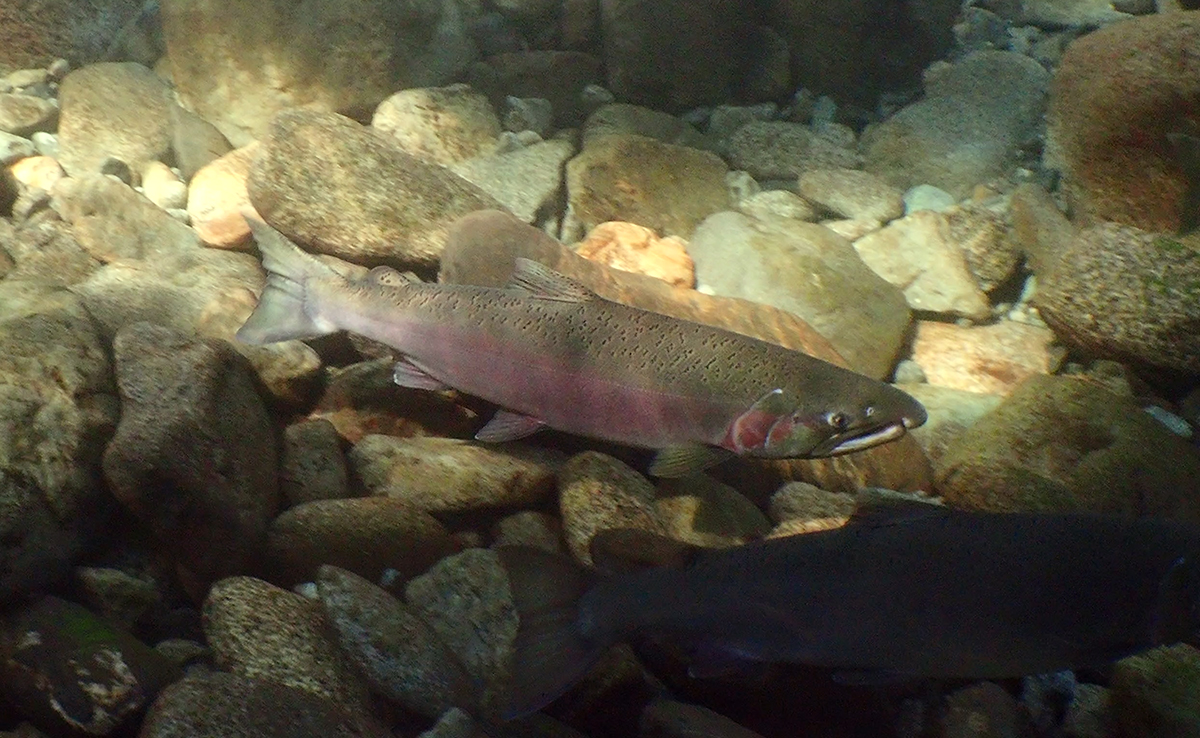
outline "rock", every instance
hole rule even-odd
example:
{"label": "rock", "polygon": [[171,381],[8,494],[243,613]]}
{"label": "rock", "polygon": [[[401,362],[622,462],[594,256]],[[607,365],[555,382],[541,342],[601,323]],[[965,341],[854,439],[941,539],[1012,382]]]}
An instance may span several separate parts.
{"label": "rock", "polygon": [[854,248],[865,263],[877,274],[903,290],[908,304],[912,309],[961,316],[980,321],[990,317],[991,311],[986,295],[978,288],[967,266],[965,257],[950,233],[949,222],[944,214],[932,211],[920,211],[909,215],[855,241]]}
{"label": "rock", "polygon": [[102,487],[100,464],[104,446],[116,426],[119,411],[107,351],[79,300],[63,291],[31,299],[25,305],[0,297],[5,308],[0,314],[0,604],[10,605],[57,583],[66,575],[70,563],[110,523],[111,504]]}
{"label": "rock", "polygon": [[899,387],[921,402],[928,414],[928,419],[924,425],[908,432],[920,446],[931,463],[936,467],[940,467],[940,461],[946,450],[958,440],[970,426],[1000,405],[1004,398],[999,395],[974,392],[927,384],[903,384]]}
{"label": "rock", "polygon": [[1007,173],[1018,147],[1031,135],[1042,116],[1050,76],[1038,62],[1015,52],[982,50],[955,64],[932,68],[926,73],[924,98],[903,108],[900,112],[865,132],[861,147],[865,157],[864,169],[877,173],[902,190],[918,184],[932,184],[962,199],[976,185]]}
{"label": "rock", "polygon": [[59,69],[69,57],[76,66],[100,60],[105,54],[109,43],[128,19],[140,12],[143,0],[101,0],[83,5],[69,0],[52,0],[32,7],[5,4],[0,10],[0,74],[31,68],[52,66]]}
{"label": "rock", "polygon": [[559,519],[546,513],[534,511],[519,511],[500,519],[496,524],[493,538],[495,547],[506,546],[527,546],[534,547],[554,553],[563,553],[562,536],[562,527]]}
{"label": "rock", "polygon": [[52,208],[71,224],[80,245],[93,257],[105,263],[121,260],[144,260],[158,266],[169,260],[198,250],[200,245],[194,232],[127,185],[108,176],[93,173],[62,179],[53,190]]}
{"label": "rock", "polygon": [[256,390],[248,363],[226,343],[194,338],[151,323],[136,323],[119,331],[113,345],[116,373],[122,401],[122,415],[114,437],[104,453],[103,469],[114,495],[152,530],[166,550],[187,570],[204,581],[244,570],[258,554],[270,519],[278,505],[274,431]]}
{"label": "rock", "polygon": [[1200,372],[1200,243],[1106,223],[1080,232],[1039,277],[1035,304],[1051,328],[1069,344],[1096,355],[1195,374]]}
{"label": "rock", "polygon": [[243,248],[248,246],[250,241],[249,227],[241,213],[242,208],[250,206],[247,182],[251,166],[260,146],[256,142],[229,152],[213,160],[195,172],[188,186],[187,211],[192,225],[200,239],[207,245],[219,248]]}
{"label": "rock", "polygon": [[351,449],[349,457],[356,474],[374,494],[386,495],[425,511],[456,512],[484,508],[533,506],[553,493],[555,473],[563,461],[555,452],[518,444],[493,445],[445,438],[397,438],[373,434],[364,438]]}
{"label": "rock", "polygon": [[1045,274],[1067,245],[1075,238],[1077,230],[1059,209],[1052,196],[1042,187],[1032,184],[1022,184],[1015,189],[1010,198],[1010,216],[1012,223],[1012,236],[1015,246],[1024,256],[1028,267],[1036,274]]}
{"label": "rock", "polygon": [[178,675],[175,667],[155,651],[126,632],[117,630],[79,605],[49,595],[8,614],[3,630],[3,661],[0,665],[0,685],[9,703],[49,734],[110,735],[145,707]]}
{"label": "rock", "polygon": [[76,284],[85,280],[100,267],[100,263],[83,250],[75,239],[73,229],[50,211],[35,214],[14,228],[6,221],[0,221],[0,243],[15,263],[5,280],[0,281],[0,294],[4,295],[6,307],[15,312],[21,312],[21,305],[36,302],[41,293],[49,289]]}
{"label": "rock", "polygon": [[389,738],[392,734],[386,727],[310,692],[270,681],[221,672],[200,672],[188,676],[164,690],[145,718],[139,735],[143,738],[186,738],[203,735],[212,738],[299,738],[303,736],[338,738]]}
{"label": "rock", "polygon": [[503,130],[518,133],[525,131],[531,131],[544,138],[550,135],[553,129],[553,111],[552,104],[549,100],[542,98],[522,98],[510,96],[506,97],[502,120]]}
{"label": "rock", "polygon": [[852,368],[875,378],[889,376],[910,317],[901,292],[871,271],[847,241],[818,225],[796,221],[757,221],[738,213],[722,212],[707,218],[690,240],[688,250],[695,261],[698,284],[718,294],[756,300],[796,314],[827,337]]}
{"label": "rock", "polygon": [[738,545],[761,538],[770,531],[771,523],[755,505],[733,487],[719,482],[704,474],[697,474],[679,479],[663,479],[658,481],[655,509],[669,536],[677,540],[703,547],[726,547]]}
{"label": "rock", "polygon": [[140,171],[149,161],[165,159],[171,144],[171,89],[143,65],[130,62],[105,62],[75,70],[63,80],[60,94],[62,107],[58,129],[59,161],[72,176],[99,171],[107,158],[113,157],[128,164],[134,171]]}
{"label": "rock", "polygon": [[404,89],[389,96],[376,108],[370,126],[395,141],[403,151],[425,160],[447,166],[491,153],[495,149],[501,130],[499,118],[487,98],[467,85],[459,83],[446,87]]}
{"label": "rock", "polygon": [[606,299],[644,309],[727,329],[807,353],[840,365],[846,364],[827,340],[794,314],[770,306],[735,298],[710,296],[694,290],[669,286],[660,279],[609,268],[579,256],[553,238],[506,213],[486,211],[465,216],[451,227],[441,262],[440,281],[500,287],[509,281],[516,257],[532,259],[582,283]]}
{"label": "rock", "polygon": [[185,182],[190,182],[195,174],[210,163],[231,151],[232,146],[216,127],[200,116],[178,105],[171,105],[172,133],[172,151],[175,163],[178,167]]}
{"label": "rock", "polygon": [[1176,231],[1192,213],[1184,213],[1190,178],[1167,137],[1176,134],[1194,135],[1192,114],[1186,101],[1200,94],[1200,63],[1188,55],[1200,39],[1200,16],[1185,12],[1142,17],[1108,27],[1074,40],[1068,47],[1054,76],[1047,125],[1046,161],[1064,172],[1063,190],[1083,225],[1109,220],[1151,231]]}
{"label": "rock", "polygon": [[368,436],[376,434],[403,438],[428,435],[470,438],[480,425],[476,411],[441,394],[397,386],[393,380],[394,359],[389,357],[328,370],[323,393],[309,417],[326,419],[333,424],[339,436],[352,445]]}
{"label": "rock", "polygon": [[0,131],[0,166],[6,166],[17,162],[25,158],[33,156],[35,152],[34,144],[29,139]]}
{"label": "rock", "polygon": [[858,506],[853,494],[829,492],[806,482],[789,482],[781,487],[769,498],[769,512],[771,520],[777,524],[792,523],[802,523],[804,530],[811,532],[839,527],[849,520]]}
{"label": "rock", "polygon": [[1122,3],[1115,3],[1111,0],[1031,0],[1020,3],[1021,18],[1024,23],[1050,29],[1069,28],[1083,28],[1090,29],[1118,21],[1127,20],[1132,17],[1129,12],[1124,12],[1114,9],[1114,5],[1126,5]]}
{"label": "rock", "polygon": [[1078,684],[1076,690],[1075,699],[1068,705],[1067,712],[1062,721],[1064,733],[1071,738],[1104,738],[1113,734],[1110,692],[1108,688],[1093,684]]}
{"label": "rock", "polygon": [[1023,716],[1016,701],[1010,693],[994,682],[982,682],[956,690],[946,698],[945,714],[941,718],[941,728],[946,738],[1017,738],[1023,734]]}
{"label": "rock", "polygon": [[620,134],[632,134],[652,138],[665,143],[712,151],[714,147],[710,139],[681,118],[654,109],[626,103],[612,103],[600,107],[588,117],[583,129],[583,139],[585,147],[590,141],[607,135]]}
{"label": "rock", "polygon": [[708,0],[701,2],[686,0],[665,0],[652,4],[628,0],[604,0],[600,5],[600,30],[607,72],[607,86],[620,98],[639,104],[676,110],[721,101],[728,95],[729,88],[740,80],[735,79],[737,47],[745,28],[741,6],[731,0]]}
{"label": "rock", "polygon": [[710,709],[697,705],[660,698],[648,704],[642,713],[639,727],[640,735],[649,738],[684,738],[701,735],[716,738],[759,738],[759,734]]}
{"label": "rock", "polygon": [[288,507],[315,500],[338,499],[351,497],[346,461],[336,429],[328,420],[319,418],[297,422],[285,427],[280,462],[280,489]]}
{"label": "rock", "polygon": [[1021,254],[1020,247],[1010,234],[1006,216],[988,206],[967,203],[960,206],[949,208],[942,212],[948,223],[950,239],[963,254],[967,267],[979,289],[985,292],[990,292],[1010,279],[1015,273]]}
{"label": "rock", "polygon": [[264,7],[250,0],[210,5],[200,0],[171,0],[162,5],[162,20],[171,76],[183,104],[218,127],[236,147],[267,135],[273,115],[291,106],[327,111],[353,111],[359,118],[395,90],[446,84],[475,58],[466,25],[472,13],[455,0],[408,4],[398,7],[384,0],[360,3],[348,8],[329,0],[319,0],[303,7],[281,6]]}
{"label": "rock", "polygon": [[154,161],[149,163],[142,172],[141,178],[143,195],[162,210],[181,209],[186,208],[188,197],[188,188],[171,169],[161,162]]}
{"label": "rock", "polygon": [[378,582],[386,569],[394,569],[403,580],[422,573],[438,560],[456,550],[449,533],[444,526],[426,512],[406,500],[381,497],[331,500],[315,500],[288,509],[272,521],[268,530],[267,551],[270,558],[280,569],[282,578],[289,583],[311,580],[321,564],[331,564]]}
{"label": "rock", "polygon": [[937,468],[937,490],[951,506],[996,511],[1084,511],[1113,514],[1166,516],[1186,522],[1200,522],[1200,453],[1186,441],[1170,432],[1133,402],[1082,379],[1034,375],[1019,386],[997,409],[981,418],[948,447]]}
{"label": "rock", "polygon": [[927,184],[918,184],[908,189],[903,196],[906,215],[923,210],[944,211],[954,206],[957,202],[953,195],[938,187]]}
{"label": "rock", "polygon": [[481,707],[489,715],[501,715],[510,695],[512,680],[509,667],[519,622],[509,589],[507,574],[495,552],[485,549],[469,549],[437,563],[425,574],[409,582],[405,589],[407,601],[420,614],[478,683],[484,686]]}
{"label": "rock", "polygon": [[479,703],[479,691],[454,652],[450,650],[417,611],[361,577],[332,566],[321,566],[316,579],[319,598],[341,646],[361,670],[374,689],[408,709],[430,719],[436,718],[449,708],[458,706],[473,712]]}
{"label": "rock", "polygon": [[539,142],[513,150],[494,153],[454,164],[450,168],[461,177],[490,195],[523,221],[533,224],[545,222],[558,212],[562,195],[564,165],[575,153],[575,147],[570,141],[559,139]]}
{"label": "rock", "polygon": [[204,631],[217,663],[227,670],[245,677],[268,680],[324,697],[351,710],[366,711],[368,704],[368,686],[355,670],[355,666],[327,635],[330,624],[318,602],[249,576],[234,576],[217,581],[209,591],[203,605]]}
{"label": "rock", "polygon": [[730,137],[725,147],[730,164],[733,168],[747,171],[757,179],[791,179],[800,174],[806,167],[813,139],[811,130],[804,125],[787,121],[752,121],[737,129]]}
{"label": "rock", "polygon": [[764,220],[770,217],[779,217],[811,222],[818,219],[816,210],[811,203],[794,193],[784,190],[767,190],[750,196],[737,203],[737,210],[756,220]]}
{"label": "rock", "polygon": [[1113,670],[1111,688],[1111,711],[1118,731],[1123,735],[1185,736],[1200,733],[1200,705],[1198,701],[1200,678],[1200,651],[1186,643],[1145,652],[1117,662]]}
{"label": "rock", "polygon": [[338,115],[293,109],[276,116],[246,184],[254,207],[266,220],[294,240],[351,262],[386,262],[401,269],[432,268],[440,255],[449,224],[456,218],[475,210],[500,207],[488,194],[440,166],[406,154],[380,134]]}
{"label": "rock", "polygon": [[588,229],[606,221],[619,220],[633,222],[653,229],[665,235],[677,235],[687,238],[705,217],[729,206],[729,196],[723,180],[728,169],[717,155],[687,147],[668,144],[643,136],[614,134],[592,139],[579,154],[567,163],[568,206],[574,219]]}
{"label": "rock", "polygon": [[890,185],[877,175],[852,169],[816,169],[803,172],[799,177],[798,190],[803,197],[840,217],[853,219],[872,220],[882,223],[901,217],[904,212],[903,193]]}
{"label": "rock", "polygon": [[508,96],[523,98],[541,98],[550,101],[557,127],[579,126],[594,109],[585,103],[584,91],[588,86],[600,83],[603,79],[603,62],[594,56],[577,51],[534,50],[495,54],[469,67],[466,82],[487,95],[495,108],[500,109]]}
{"label": "rock", "polygon": [[0,93],[0,131],[24,137],[28,137],[36,131],[53,131],[57,122],[58,114],[58,106],[52,101],[31,95],[6,93]]}
{"label": "rock", "polygon": [[20,189],[25,190],[35,189],[50,192],[58,182],[65,176],[65,172],[55,158],[44,156],[32,156],[18,160],[8,168],[8,174],[17,184]]}
{"label": "rock", "polygon": [[971,392],[1006,395],[1027,378],[1036,374],[1049,374],[1057,368],[1058,358],[1050,348],[1056,337],[1047,328],[1007,321],[985,326],[963,327],[952,324],[918,320],[913,347],[913,360],[919,364],[930,384]]}
{"label": "rock", "polygon": [[608,222],[597,226],[590,231],[584,240],[573,248],[578,255],[612,268],[656,277],[674,286],[689,288],[695,283],[694,265],[686,250],[686,243],[676,235],[658,239],[653,230],[632,223]]}
{"label": "rock", "polygon": [[597,452],[590,451],[573,456],[559,472],[560,507],[567,547],[576,560],[591,567],[592,561],[589,547],[592,537],[601,530],[619,528],[635,528],[661,534],[668,532],[657,514],[655,488],[642,476],[618,460]]}
{"label": "rock", "polygon": [[163,593],[160,589],[160,583],[146,572],[131,572],[109,567],[79,566],[74,569],[73,573],[81,594],[96,613],[111,624],[125,630],[133,630],[140,619],[150,614],[152,608],[163,605]]}

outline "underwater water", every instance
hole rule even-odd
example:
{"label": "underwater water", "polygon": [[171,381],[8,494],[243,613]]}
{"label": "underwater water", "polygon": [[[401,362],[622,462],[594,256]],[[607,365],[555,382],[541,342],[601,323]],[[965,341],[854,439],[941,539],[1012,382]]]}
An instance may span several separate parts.
{"label": "underwater water", "polygon": [[1200,13],[1181,2],[673,0],[14,1],[0,3],[0,731],[26,735],[436,735],[1041,737],[1200,736],[1200,235]]}

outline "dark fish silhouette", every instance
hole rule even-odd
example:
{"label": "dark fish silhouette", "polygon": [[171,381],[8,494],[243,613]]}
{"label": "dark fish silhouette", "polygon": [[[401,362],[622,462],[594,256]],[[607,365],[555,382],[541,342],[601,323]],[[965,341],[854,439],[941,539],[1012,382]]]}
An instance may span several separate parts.
{"label": "dark fish silhouette", "polygon": [[[509,714],[514,717],[538,709],[562,693],[613,643],[644,635],[687,647],[699,672],[739,662],[789,662],[835,667],[835,678],[848,683],[875,683],[922,678],[1003,678],[1102,664],[1157,645],[1178,642],[1200,628],[1200,530],[1160,519],[1129,519],[1076,514],[1003,514],[957,511],[924,503],[879,501],[865,506],[843,528],[764,541],[731,549],[699,551],[653,536],[653,560],[674,559],[674,563],[591,582],[566,559],[525,548],[500,548],[521,621],[514,656],[514,689]],[[608,550],[646,550],[625,540],[603,541],[605,535],[637,539],[650,535],[610,530],[592,543]]]}
{"label": "dark fish silhouette", "polygon": [[422,283],[380,266],[362,280],[350,281],[255,218],[248,218],[269,275],[257,308],[236,335],[246,343],[266,343],[349,330],[390,345],[408,357],[395,366],[396,383],[426,389],[453,387],[505,407],[476,435],[480,440],[501,441],[524,437],[544,425],[576,434],[660,451],[650,471],[659,476],[678,476],[736,454],[770,458],[816,458],[848,453],[893,440],[926,420],[924,407],[895,387],[792,350],[739,334],[611,302],[535,262],[520,260],[510,289]]}

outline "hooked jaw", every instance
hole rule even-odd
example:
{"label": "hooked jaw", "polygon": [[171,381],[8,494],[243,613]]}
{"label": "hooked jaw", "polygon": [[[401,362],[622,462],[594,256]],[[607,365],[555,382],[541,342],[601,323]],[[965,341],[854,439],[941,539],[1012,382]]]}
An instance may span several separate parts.
{"label": "hooked jaw", "polygon": [[[910,429],[918,427],[927,421],[927,413],[924,407],[914,399],[905,397],[909,400],[896,421],[884,425],[861,423],[856,427],[836,433],[813,449],[811,453],[812,457],[828,457],[842,455],[862,450],[898,439]],[[868,408],[863,417],[868,418],[877,414],[877,408]]]}

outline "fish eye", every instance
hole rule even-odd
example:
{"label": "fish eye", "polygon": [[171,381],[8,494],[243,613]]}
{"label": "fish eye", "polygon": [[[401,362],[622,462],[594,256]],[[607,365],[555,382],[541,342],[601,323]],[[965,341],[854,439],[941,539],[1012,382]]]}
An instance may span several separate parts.
{"label": "fish eye", "polygon": [[876,412],[876,408],[873,406],[865,406],[863,413],[865,417],[872,417]]}
{"label": "fish eye", "polygon": [[848,424],[848,418],[844,413],[838,412],[831,412],[826,415],[826,422],[833,428],[837,430],[842,430],[846,428]]}

